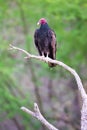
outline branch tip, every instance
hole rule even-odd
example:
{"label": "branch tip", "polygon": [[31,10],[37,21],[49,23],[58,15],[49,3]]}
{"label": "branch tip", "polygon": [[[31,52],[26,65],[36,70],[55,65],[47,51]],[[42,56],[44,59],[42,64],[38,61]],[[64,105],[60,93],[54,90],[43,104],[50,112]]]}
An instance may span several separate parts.
{"label": "branch tip", "polygon": [[19,108],[22,110],[23,110],[26,108],[24,107]]}

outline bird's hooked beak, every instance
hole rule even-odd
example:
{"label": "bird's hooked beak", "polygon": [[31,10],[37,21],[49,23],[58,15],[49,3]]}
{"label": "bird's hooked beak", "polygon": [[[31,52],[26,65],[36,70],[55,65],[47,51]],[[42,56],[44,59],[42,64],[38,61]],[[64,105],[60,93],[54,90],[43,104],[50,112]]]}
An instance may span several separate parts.
{"label": "bird's hooked beak", "polygon": [[41,22],[37,22],[37,25],[41,24],[39,23]]}

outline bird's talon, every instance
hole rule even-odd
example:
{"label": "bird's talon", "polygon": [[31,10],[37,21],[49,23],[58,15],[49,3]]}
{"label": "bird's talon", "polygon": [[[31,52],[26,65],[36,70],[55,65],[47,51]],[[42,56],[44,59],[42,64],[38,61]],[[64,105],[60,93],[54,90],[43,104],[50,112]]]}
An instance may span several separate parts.
{"label": "bird's talon", "polygon": [[44,58],[44,55],[41,56]]}
{"label": "bird's talon", "polygon": [[49,57],[46,57],[46,59],[49,59]]}
{"label": "bird's talon", "polygon": [[42,57],[43,60],[45,56],[44,55],[40,56]]}

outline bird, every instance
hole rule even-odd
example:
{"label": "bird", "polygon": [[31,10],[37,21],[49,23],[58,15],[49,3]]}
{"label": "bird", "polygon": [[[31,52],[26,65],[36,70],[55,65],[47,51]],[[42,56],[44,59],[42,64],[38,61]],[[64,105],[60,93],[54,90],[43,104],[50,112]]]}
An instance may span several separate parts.
{"label": "bird", "polygon": [[[34,37],[34,42],[36,47],[38,51],[40,56],[47,57],[48,57],[54,60],[56,59],[56,42],[57,44],[56,39],[56,35],[54,31],[50,28],[46,19],[45,18],[41,18],[38,22],[38,23],[36,24],[41,26],[39,28],[35,30]],[[56,65],[56,64],[48,62],[49,67],[55,67]]]}

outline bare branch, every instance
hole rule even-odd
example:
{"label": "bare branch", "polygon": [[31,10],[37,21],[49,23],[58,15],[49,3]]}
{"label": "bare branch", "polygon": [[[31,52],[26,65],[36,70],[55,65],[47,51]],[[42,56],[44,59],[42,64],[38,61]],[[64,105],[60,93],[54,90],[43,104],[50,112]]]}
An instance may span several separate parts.
{"label": "bare branch", "polygon": [[47,57],[37,56],[33,55],[22,49],[14,46],[12,45],[10,45],[10,49],[17,50],[18,50],[26,54],[28,56],[25,58],[32,58],[37,59],[43,61],[47,63],[49,62],[54,63],[60,66],[61,66],[67,70],[74,75],[75,78],[78,86],[78,88],[81,94],[83,101],[86,97],[87,99],[87,96],[82,84],[81,80],[79,76],[74,69],[73,69],[67,65],[60,61],[54,60],[50,59],[52,58]]}
{"label": "bare branch", "polygon": [[81,112],[81,130],[87,130],[87,97],[83,102],[83,104]]}
{"label": "bare branch", "polygon": [[56,128],[47,121],[42,115],[37,104],[35,102],[34,104],[34,112],[33,112],[30,110],[24,107],[21,107],[22,110],[36,118],[50,130],[60,130]]}
{"label": "bare branch", "polygon": [[[45,57],[32,55],[26,51],[20,48],[16,47],[12,45],[10,45],[10,49],[13,50],[17,50],[22,52],[26,54],[27,56],[27,58],[32,58],[37,59],[41,61],[43,61],[47,63],[49,62],[52,63],[56,64],[63,67],[63,68],[67,70],[72,74],[73,74],[74,78],[75,77],[77,84],[79,90],[83,101],[83,104],[81,114],[81,130],[87,130],[87,95],[83,87],[83,85],[79,76],[76,71],[67,65],[60,61],[50,59],[49,57]],[[34,111],[36,112],[33,112],[23,107],[22,106],[22,110],[26,111],[29,115],[30,114],[35,117],[39,120],[44,124],[46,125],[48,129],[53,130],[57,130],[57,129],[48,123],[41,114],[39,109],[37,105],[38,104],[34,105]],[[39,113],[39,117],[37,116]],[[48,127],[51,126],[50,128]]]}

